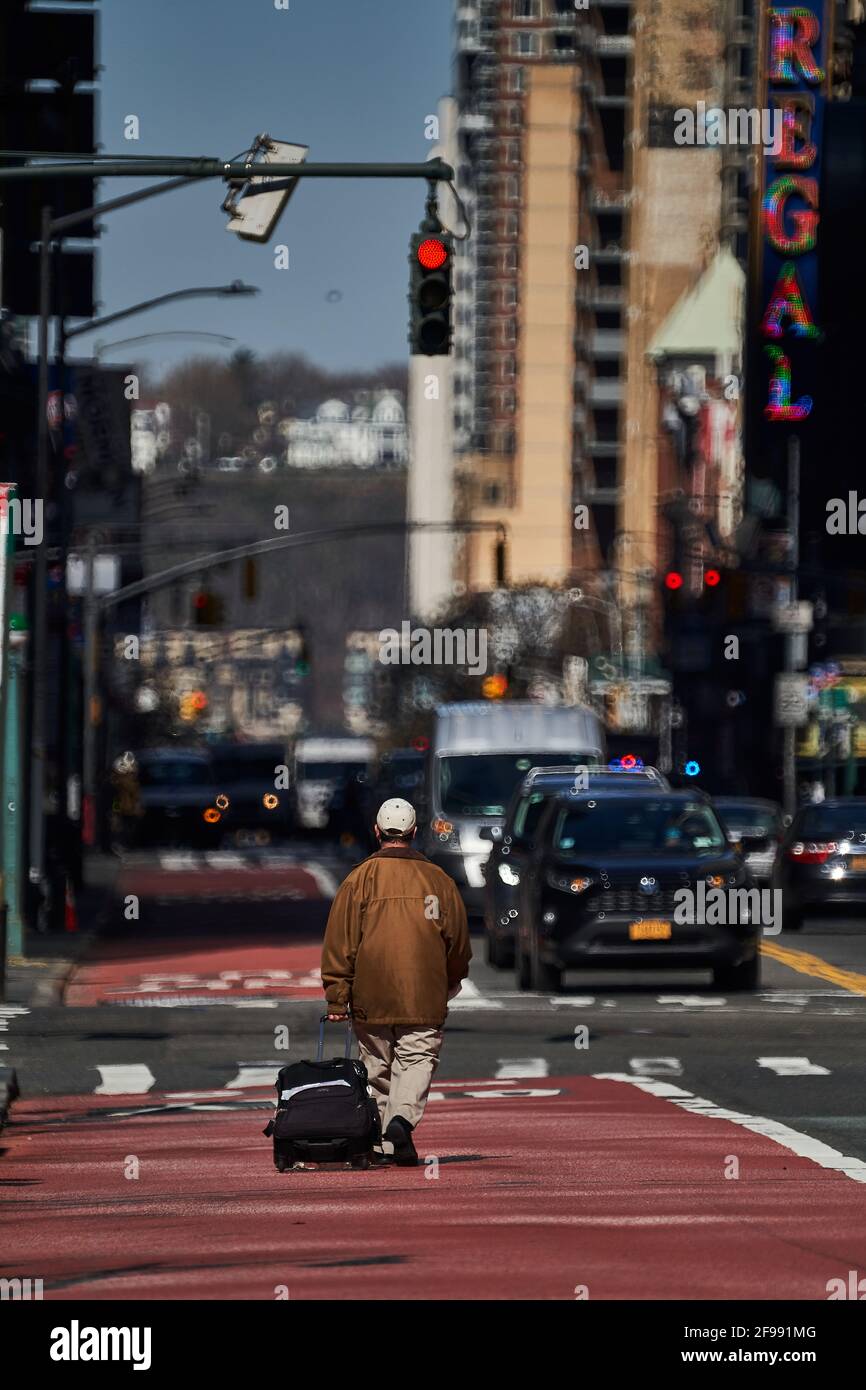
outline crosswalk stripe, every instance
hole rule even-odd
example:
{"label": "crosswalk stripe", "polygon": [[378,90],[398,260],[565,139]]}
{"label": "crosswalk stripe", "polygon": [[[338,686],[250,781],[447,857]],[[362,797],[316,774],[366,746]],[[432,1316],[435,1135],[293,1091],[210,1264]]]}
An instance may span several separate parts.
{"label": "crosswalk stripe", "polygon": [[527,1058],[502,1058],[498,1060],[495,1078],[500,1079],[542,1076],[549,1076],[549,1065],[546,1059],[542,1057],[531,1057]]}
{"label": "crosswalk stripe", "polygon": [[629,1060],[629,1067],[635,1072],[641,1075],[682,1075],[683,1068],[679,1059],[670,1057],[636,1057]]}
{"label": "crosswalk stripe", "polygon": [[276,1060],[268,1063],[238,1063],[238,1071],[233,1080],[227,1083],[224,1089],[239,1089],[274,1085],[280,1065]]}
{"label": "crosswalk stripe", "polygon": [[202,867],[202,861],[191,853],[175,853],[159,852],[158,859],[160,868],[171,871],[186,870],[190,869],[195,870]]}
{"label": "crosswalk stripe", "polygon": [[95,1089],[94,1094],[111,1095],[142,1094],[150,1090],[155,1084],[154,1076],[147,1065],[136,1063],[130,1064],[97,1064],[95,1069],[100,1073],[100,1083]]}
{"label": "crosswalk stripe", "polygon": [[812,1063],[807,1057],[760,1057],[756,1059],[759,1066],[771,1070],[780,1076],[825,1075],[831,1074],[828,1068]]}
{"label": "crosswalk stripe", "polygon": [[482,995],[475,984],[470,979],[463,979],[461,993],[449,1001],[448,1010],[459,1009],[503,1009],[505,1006],[502,1000]]}

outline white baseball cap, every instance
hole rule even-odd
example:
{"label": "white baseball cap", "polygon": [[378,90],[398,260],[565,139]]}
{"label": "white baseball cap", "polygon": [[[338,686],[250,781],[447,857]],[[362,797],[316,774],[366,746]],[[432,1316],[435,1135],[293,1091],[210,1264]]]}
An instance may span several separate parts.
{"label": "white baseball cap", "polygon": [[416,825],[416,814],[412,805],[402,798],[390,798],[381,805],[376,817],[376,824],[382,832],[397,831],[407,835]]}

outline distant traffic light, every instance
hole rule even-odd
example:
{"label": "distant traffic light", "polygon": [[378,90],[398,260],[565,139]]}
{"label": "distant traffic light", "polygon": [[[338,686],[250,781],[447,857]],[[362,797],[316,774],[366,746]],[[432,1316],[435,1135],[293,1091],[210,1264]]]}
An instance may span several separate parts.
{"label": "distant traffic light", "polygon": [[666,573],[664,581],[665,587],[671,591],[675,591],[681,589],[683,585],[683,576],[679,571],[673,570]]}
{"label": "distant traffic light", "polygon": [[718,570],[714,569],[708,569],[704,571],[703,580],[704,586],[712,588],[718,586],[721,581],[721,576]]}
{"label": "distant traffic light", "polygon": [[296,675],[307,676],[310,671],[310,652],[306,629],[302,624],[297,630],[299,635],[299,644],[295,656],[294,667]]}
{"label": "distant traffic light", "polygon": [[208,590],[200,590],[193,594],[193,621],[195,626],[216,626],[223,622],[224,608],[223,599],[218,595]]}
{"label": "distant traffic light", "polygon": [[413,355],[449,355],[451,343],[451,319],[453,252],[453,240],[449,234],[439,231],[434,233],[422,231],[413,235],[410,245],[410,350]]}

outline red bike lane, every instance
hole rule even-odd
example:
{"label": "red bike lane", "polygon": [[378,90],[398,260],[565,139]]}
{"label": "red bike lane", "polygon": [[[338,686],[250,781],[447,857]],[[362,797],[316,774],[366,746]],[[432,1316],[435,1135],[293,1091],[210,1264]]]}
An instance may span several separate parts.
{"label": "red bike lane", "polygon": [[730,1121],[694,1113],[617,1080],[570,1077],[529,1082],[441,1082],[417,1135],[421,1167],[354,1172],[337,1168],[277,1174],[264,1128],[269,1092],[198,1093],[198,1098],[82,1096],[19,1101],[3,1140],[0,1276],[43,1278],[46,1299],[713,1299],[827,1299],[827,1283],[866,1263],[866,1185]]}

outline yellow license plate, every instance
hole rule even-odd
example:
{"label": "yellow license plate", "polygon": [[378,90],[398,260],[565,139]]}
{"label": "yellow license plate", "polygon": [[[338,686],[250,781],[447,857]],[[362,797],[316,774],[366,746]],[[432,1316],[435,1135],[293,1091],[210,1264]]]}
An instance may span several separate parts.
{"label": "yellow license plate", "polygon": [[852,870],[858,871],[862,871],[866,870],[866,856],[853,856],[850,861],[850,866]]}
{"label": "yellow license plate", "polygon": [[629,940],[666,940],[672,937],[672,925],[670,921],[658,919],[647,919],[639,922],[632,922],[629,926]]}

